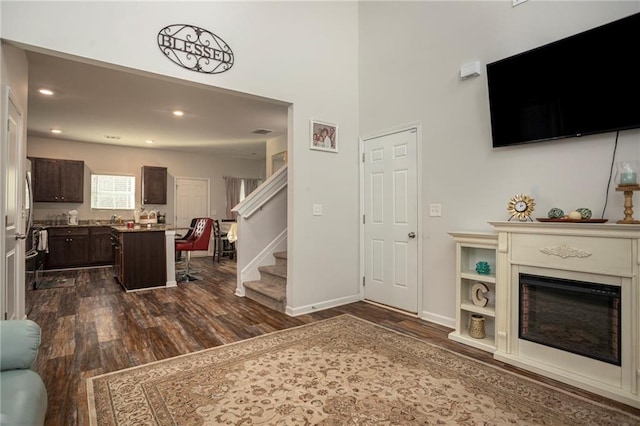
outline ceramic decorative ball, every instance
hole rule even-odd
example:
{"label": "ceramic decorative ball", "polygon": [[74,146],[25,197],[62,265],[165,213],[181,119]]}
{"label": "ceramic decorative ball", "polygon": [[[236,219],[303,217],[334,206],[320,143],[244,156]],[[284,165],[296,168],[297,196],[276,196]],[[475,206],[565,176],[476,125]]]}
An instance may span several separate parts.
{"label": "ceramic decorative ball", "polygon": [[586,208],[579,208],[575,210],[580,213],[583,220],[587,220],[591,218],[592,216],[592,212],[590,209]]}
{"label": "ceramic decorative ball", "polygon": [[582,218],[582,217],[581,213],[575,210],[573,211],[572,211],[568,214],[568,218],[574,220],[581,220]]}
{"label": "ceramic decorative ball", "polygon": [[562,209],[554,207],[555,208],[550,209],[548,213],[548,218],[554,219],[557,218],[562,218],[564,215],[564,213]]}

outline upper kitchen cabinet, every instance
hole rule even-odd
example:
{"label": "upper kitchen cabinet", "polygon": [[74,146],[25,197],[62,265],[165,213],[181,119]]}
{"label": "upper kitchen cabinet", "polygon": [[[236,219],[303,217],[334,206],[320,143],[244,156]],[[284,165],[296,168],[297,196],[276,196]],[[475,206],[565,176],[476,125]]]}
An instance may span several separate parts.
{"label": "upper kitchen cabinet", "polygon": [[167,204],[167,167],[143,166],[142,169],[142,204]]}
{"label": "upper kitchen cabinet", "polygon": [[82,203],[84,192],[84,161],[44,158],[31,158],[32,164],[33,192],[33,202],[53,202]]}

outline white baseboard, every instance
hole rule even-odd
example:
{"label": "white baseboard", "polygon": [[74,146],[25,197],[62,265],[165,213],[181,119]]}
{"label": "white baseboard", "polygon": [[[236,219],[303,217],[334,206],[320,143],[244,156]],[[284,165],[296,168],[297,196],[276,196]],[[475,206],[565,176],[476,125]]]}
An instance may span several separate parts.
{"label": "white baseboard", "polygon": [[451,328],[455,328],[455,318],[446,317],[438,314],[431,313],[423,310],[419,317],[424,320],[441,325]]}
{"label": "white baseboard", "polygon": [[286,310],[286,314],[292,316],[297,316],[323,310],[356,302],[361,300],[359,294],[354,295],[341,298],[335,299],[305,306],[294,308],[287,306]]}

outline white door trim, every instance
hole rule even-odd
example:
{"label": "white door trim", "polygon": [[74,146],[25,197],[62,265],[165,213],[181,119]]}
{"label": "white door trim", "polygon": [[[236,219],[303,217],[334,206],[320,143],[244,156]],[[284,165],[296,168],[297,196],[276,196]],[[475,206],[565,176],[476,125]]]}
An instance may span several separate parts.
{"label": "white door trim", "polygon": [[[3,259],[2,275],[0,279],[0,319],[4,319],[7,307],[6,293],[9,285],[13,286],[14,292],[14,299],[12,304],[14,308],[14,315],[10,319],[21,319],[25,317],[25,239],[16,239],[13,251],[14,272],[13,283],[8,282],[7,278],[6,261],[7,239],[15,239],[14,234],[25,232],[25,213],[24,186],[26,154],[26,137],[24,112],[12,88],[7,85],[2,85],[2,101],[1,116],[2,128],[0,132],[0,184],[2,196],[0,202],[0,216],[3,222],[0,235],[0,249]],[[16,209],[13,227],[9,229],[4,223],[7,210],[5,195],[8,161],[8,134],[6,125],[10,117],[9,104],[13,104],[19,119],[16,130],[17,136],[17,143],[15,149],[15,169],[16,199],[14,200]]]}
{"label": "white door trim", "polygon": [[365,226],[363,222],[363,218],[365,211],[364,199],[365,183],[364,152],[365,152],[364,144],[366,140],[382,137],[392,134],[410,130],[415,128],[417,141],[416,145],[417,187],[417,248],[417,278],[418,282],[417,289],[417,317],[422,312],[423,300],[423,264],[422,260],[423,246],[423,219],[422,160],[422,124],[418,121],[396,126],[360,137],[359,142],[359,170],[360,210],[359,221],[360,225],[359,258],[360,265],[359,269],[360,273],[359,277],[360,300],[365,300],[365,288],[363,284],[365,273]]}

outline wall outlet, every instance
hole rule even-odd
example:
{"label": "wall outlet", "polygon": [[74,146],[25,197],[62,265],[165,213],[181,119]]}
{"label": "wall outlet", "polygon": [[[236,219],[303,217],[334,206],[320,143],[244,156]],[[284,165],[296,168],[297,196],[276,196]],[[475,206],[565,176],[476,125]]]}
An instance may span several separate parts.
{"label": "wall outlet", "polygon": [[429,216],[434,217],[440,217],[441,215],[441,204],[430,204],[429,209]]}
{"label": "wall outlet", "polygon": [[323,212],[323,205],[321,204],[313,204],[313,216],[322,216]]}

